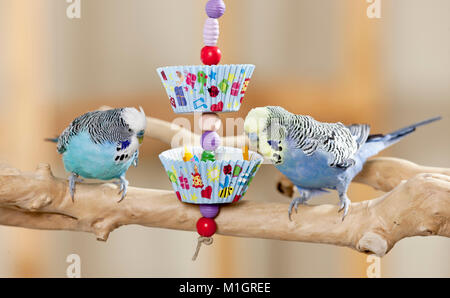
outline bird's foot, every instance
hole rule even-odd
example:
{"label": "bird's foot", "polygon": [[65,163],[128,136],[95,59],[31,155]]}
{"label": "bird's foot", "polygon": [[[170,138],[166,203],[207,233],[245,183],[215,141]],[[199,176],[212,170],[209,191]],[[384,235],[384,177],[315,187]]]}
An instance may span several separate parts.
{"label": "bird's foot", "polygon": [[340,209],[339,207],[338,213],[339,211],[340,213],[343,209],[343,213],[342,220],[343,221],[347,214],[349,210],[349,205],[350,207],[351,201],[346,196],[341,199]]}
{"label": "bird's foot", "polygon": [[118,179],[120,179],[117,184],[119,185],[120,189],[118,194],[120,194],[122,193],[121,199],[117,202],[121,202],[124,198],[127,193],[127,189],[129,184],[128,180],[124,177],[126,176],[122,176]]}
{"label": "bird's foot", "polygon": [[297,197],[292,200],[290,204],[288,213],[289,217],[289,221],[290,219],[292,221],[291,217],[292,211],[292,209],[296,208],[295,209],[296,214],[298,211],[298,206],[299,204],[303,205],[307,205],[307,198],[305,197]]}
{"label": "bird's foot", "polygon": [[71,197],[73,203],[74,201],[75,186],[77,182],[79,183],[83,182],[83,179],[79,178],[79,177],[77,174],[73,173],[72,172],[68,179],[69,183],[69,190]]}
{"label": "bird's foot", "polygon": [[138,165],[139,153],[137,150],[134,155],[134,159],[132,163],[134,167],[137,167]]}

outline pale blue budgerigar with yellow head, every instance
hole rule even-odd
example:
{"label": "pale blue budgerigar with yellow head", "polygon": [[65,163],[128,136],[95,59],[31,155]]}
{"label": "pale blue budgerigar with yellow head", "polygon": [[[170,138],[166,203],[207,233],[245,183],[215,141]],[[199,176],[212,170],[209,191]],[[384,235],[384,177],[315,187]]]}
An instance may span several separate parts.
{"label": "pale blue budgerigar with yellow head", "polygon": [[72,200],[74,200],[75,184],[83,181],[80,177],[91,179],[108,180],[119,179],[118,183],[122,194],[120,201],[124,198],[127,192],[128,182],[124,176],[131,165],[137,166],[140,144],[142,143],[147,123],[145,114],[142,108],[138,109],[126,107],[101,111],[89,112],[78,117],[66,128],[58,138],[47,140],[57,142],[57,151],[61,154],[65,168],[71,174],[69,178],[69,189]]}
{"label": "pale blue budgerigar with yellow head", "polygon": [[370,135],[370,126],[366,124],[355,124],[347,126],[341,123],[324,123],[314,120],[311,116],[295,115],[281,107],[273,106],[254,108],[248,113],[244,125],[244,130],[248,134],[251,144],[258,146],[258,151],[271,160],[275,167],[291,180],[297,188],[300,196],[292,200],[288,213],[290,218],[293,207],[297,212],[298,204],[305,204],[311,197],[324,193],[328,189],[337,190],[341,202],[339,212],[343,210],[343,220],[348,213],[350,201],[346,194],[350,183],[361,170],[367,159],[389,146],[397,142],[420,126],[441,119],[438,117],[423,121],[385,135],[380,134]]}

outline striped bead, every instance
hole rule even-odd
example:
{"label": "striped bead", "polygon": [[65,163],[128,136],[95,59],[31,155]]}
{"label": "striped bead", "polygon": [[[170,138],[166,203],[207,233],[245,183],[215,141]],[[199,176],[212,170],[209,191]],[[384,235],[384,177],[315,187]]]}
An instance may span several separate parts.
{"label": "striped bead", "polygon": [[206,5],[205,10],[208,16],[208,17],[216,19],[221,17],[225,12],[226,7],[224,2],[222,1],[224,0],[209,0]]}
{"label": "striped bead", "polygon": [[217,19],[209,18],[205,20],[203,31],[203,37],[204,45],[209,46],[216,46],[219,36],[220,31],[219,30],[219,24]]}

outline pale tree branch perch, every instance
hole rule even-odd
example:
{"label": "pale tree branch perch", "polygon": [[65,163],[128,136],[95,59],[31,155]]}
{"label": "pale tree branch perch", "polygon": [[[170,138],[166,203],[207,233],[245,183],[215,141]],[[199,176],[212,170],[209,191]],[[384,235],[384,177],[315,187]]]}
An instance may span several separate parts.
{"label": "pale tree branch perch", "polygon": [[[374,253],[381,256],[388,252],[396,242],[406,237],[415,236],[437,235],[450,237],[450,178],[443,169],[426,168],[429,174],[418,174],[401,168],[401,178],[394,173],[386,179],[408,179],[401,183],[390,192],[379,198],[352,204],[351,209],[343,223],[334,205],[301,206],[298,213],[293,215],[293,221],[289,221],[287,215],[288,203],[266,203],[247,201],[222,207],[219,215],[216,219],[219,228],[218,233],[226,235],[324,243],[350,247],[359,251]],[[134,188],[130,188],[126,199],[118,204],[118,188],[112,184],[78,184],[74,204],[70,199],[67,181],[53,177],[49,165],[41,164],[35,173],[22,173],[15,169],[4,166],[0,169],[0,224],[39,229],[68,230],[91,232],[95,234],[99,240],[106,240],[110,232],[122,225],[137,224],[152,227],[186,230],[194,230],[196,221],[201,216],[198,208],[194,205],[180,203],[172,191]],[[383,166],[392,167],[392,163],[403,164],[403,160],[389,159],[374,160],[369,163],[358,179],[369,183],[387,184],[382,176],[365,176],[376,171],[383,172]]]}
{"label": "pale tree branch perch", "polygon": [[[245,200],[239,203],[223,206],[216,220],[219,234],[237,236],[323,243],[349,247],[365,253],[375,253],[380,256],[386,254],[397,242],[405,237],[435,235],[450,237],[450,170],[420,166],[404,160],[389,158],[378,158],[368,162],[355,180],[381,190],[390,192],[376,199],[351,204],[350,211],[343,223],[335,205],[301,206],[298,211],[290,222],[287,215],[288,203],[264,203]],[[110,184],[77,184],[74,204],[70,198],[67,181],[53,177],[49,165],[40,164],[35,173],[23,173],[9,166],[0,165],[0,224],[20,227],[40,229],[81,231],[94,233],[99,240],[107,240],[111,231],[123,225],[134,224],[152,227],[194,231],[197,219],[201,216],[197,206],[179,202],[172,191],[136,188],[130,187],[126,198],[120,204],[117,186]],[[170,138],[184,129],[155,118],[149,118],[150,136],[170,144]],[[282,177],[277,188],[286,195],[290,196],[294,193],[292,184]],[[195,137],[190,131],[183,132]]]}

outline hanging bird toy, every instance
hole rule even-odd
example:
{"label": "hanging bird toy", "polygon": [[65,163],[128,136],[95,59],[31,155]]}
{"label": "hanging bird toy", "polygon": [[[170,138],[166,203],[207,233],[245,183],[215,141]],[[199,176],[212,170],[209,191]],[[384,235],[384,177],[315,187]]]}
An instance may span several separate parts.
{"label": "hanging bird toy", "polygon": [[238,111],[242,103],[243,98],[255,66],[250,64],[218,65],[222,56],[221,52],[217,45],[219,34],[219,24],[218,19],[225,13],[225,3],[221,0],[208,0],[205,9],[208,17],[205,22],[203,32],[204,46],[201,50],[200,58],[204,65],[159,67],[157,72],[166,90],[172,108],[175,113],[191,113],[202,112],[199,123],[203,133],[201,137],[201,147],[195,146],[186,146],[165,151],[160,154],[160,159],[168,175],[173,188],[179,200],[186,203],[199,204],[202,217],[198,220],[196,225],[199,236],[197,247],[193,260],[197,257],[201,244],[211,245],[213,241],[212,237],[217,228],[214,218],[219,214],[219,204],[234,203],[242,199],[246,192],[263,159],[259,154],[249,151],[247,147],[240,149],[229,147],[221,147],[221,138],[217,132],[221,126],[221,121],[217,113]]}

